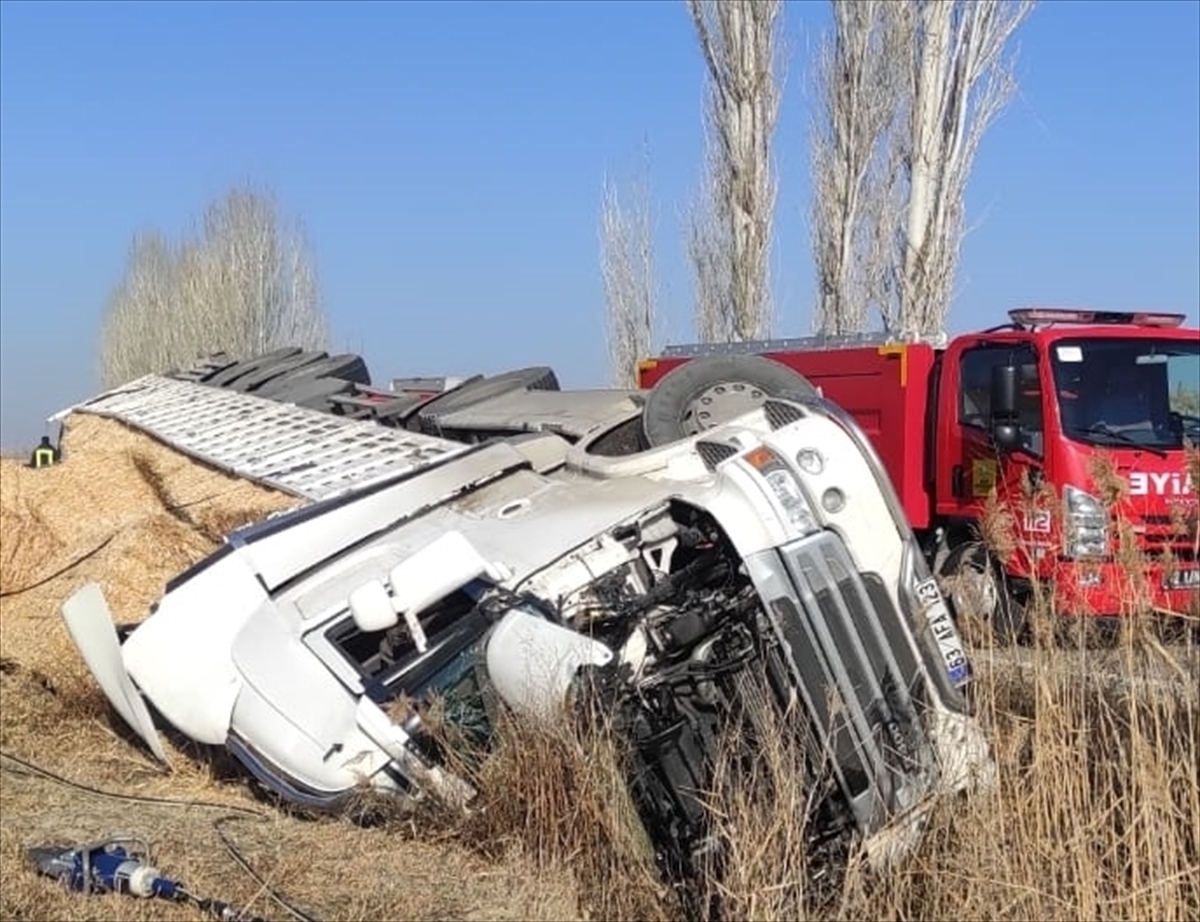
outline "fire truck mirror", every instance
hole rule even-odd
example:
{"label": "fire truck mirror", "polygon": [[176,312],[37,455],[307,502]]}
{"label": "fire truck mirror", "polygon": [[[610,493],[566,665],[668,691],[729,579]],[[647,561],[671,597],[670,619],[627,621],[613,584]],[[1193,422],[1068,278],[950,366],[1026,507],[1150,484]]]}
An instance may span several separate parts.
{"label": "fire truck mirror", "polygon": [[990,426],[995,447],[1004,452],[1012,451],[1020,446],[1021,441],[1017,386],[1018,382],[1018,368],[1012,364],[993,366],[991,374],[990,403]]}
{"label": "fire truck mirror", "polygon": [[993,366],[991,371],[990,414],[993,422],[1016,422],[1019,415],[1018,406],[1018,369],[1014,364]]}
{"label": "fire truck mirror", "polygon": [[1010,422],[1002,422],[997,420],[993,422],[991,433],[994,446],[998,451],[1005,452],[1013,451],[1022,446],[1021,428],[1018,424]]}

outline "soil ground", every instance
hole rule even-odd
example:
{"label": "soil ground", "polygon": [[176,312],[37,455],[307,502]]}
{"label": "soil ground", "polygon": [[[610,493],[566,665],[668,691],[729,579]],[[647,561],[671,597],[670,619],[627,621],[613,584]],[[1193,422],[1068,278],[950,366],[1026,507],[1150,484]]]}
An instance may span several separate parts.
{"label": "soil ground", "polygon": [[202,896],[213,896],[270,919],[296,916],[268,894],[271,887],[303,913],[322,919],[571,919],[581,915],[570,875],[546,876],[516,854],[496,862],[452,841],[390,828],[364,828],[344,819],[298,818],[262,801],[238,771],[219,755],[166,744],[174,767],[168,772],[124,729],[95,684],[62,624],[61,603],[89,580],[99,582],[119,624],[141,621],[170,578],[214,549],[228,530],[298,504],[298,499],[210,469],[117,422],[77,413],[65,427],[62,464],[38,471],[13,458],[0,459],[0,750],[0,919],[206,919],[195,907],[113,896],[75,896],[26,868],[25,848],[48,843],[79,844],[123,833],[148,839],[158,868]]}

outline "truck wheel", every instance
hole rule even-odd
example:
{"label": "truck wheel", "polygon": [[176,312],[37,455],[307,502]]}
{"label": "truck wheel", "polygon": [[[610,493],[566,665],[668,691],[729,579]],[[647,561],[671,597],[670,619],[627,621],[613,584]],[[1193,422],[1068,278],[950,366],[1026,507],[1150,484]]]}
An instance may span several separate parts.
{"label": "truck wheel", "polygon": [[302,350],[298,347],[283,347],[249,359],[239,361],[208,378],[204,383],[211,386],[229,388],[234,382],[247,375],[264,369],[271,365],[300,354]]}
{"label": "truck wheel", "polygon": [[421,429],[427,432],[436,427],[439,416],[461,410],[487,400],[510,393],[531,390],[557,391],[561,388],[553,370],[545,366],[534,366],[487,377],[473,379],[450,391],[426,401],[417,412],[416,417]]}
{"label": "truck wheel", "polygon": [[818,391],[807,379],[776,361],[753,355],[698,356],[668,372],[649,393],[642,416],[643,429],[648,443],[653,447],[664,445],[699,433],[759,407],[769,398],[801,401],[817,397]]}
{"label": "truck wheel", "polygon": [[236,364],[237,359],[222,352],[216,352],[198,358],[189,366],[167,373],[168,377],[200,383],[206,382],[214,375]]}
{"label": "truck wheel", "polygon": [[350,391],[353,386],[352,382],[338,378],[309,378],[293,382],[288,388],[272,393],[268,398],[278,402],[293,404],[298,406],[332,413],[333,407],[329,398]]}
{"label": "truck wheel", "polygon": [[328,357],[312,364],[297,368],[267,382],[254,390],[258,396],[274,398],[298,386],[315,380],[338,379],[350,384],[370,385],[370,378],[364,360],[356,354],[342,354]]}
{"label": "truck wheel", "polygon": [[998,562],[980,545],[968,542],[960,545],[950,552],[940,570],[956,620],[964,634],[1006,645],[1016,644],[1025,637],[1028,625],[1025,603],[1014,595],[1014,590]]}
{"label": "truck wheel", "polygon": [[265,365],[261,368],[240,377],[230,385],[231,389],[244,392],[255,392],[263,385],[293,373],[298,373],[328,358],[324,351],[303,351],[296,355]]}

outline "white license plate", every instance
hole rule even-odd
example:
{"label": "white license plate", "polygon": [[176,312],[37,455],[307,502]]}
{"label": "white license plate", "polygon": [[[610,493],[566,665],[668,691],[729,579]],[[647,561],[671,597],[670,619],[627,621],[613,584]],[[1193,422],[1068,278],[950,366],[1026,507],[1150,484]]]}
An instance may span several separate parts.
{"label": "white license plate", "polygon": [[1200,588],[1200,568],[1192,569],[1176,569],[1163,581],[1168,589]]}
{"label": "white license plate", "polygon": [[917,594],[924,607],[924,617],[938,645],[948,675],[952,683],[957,687],[965,685],[970,679],[970,667],[963,648],[963,643],[935,580],[931,578],[917,586]]}

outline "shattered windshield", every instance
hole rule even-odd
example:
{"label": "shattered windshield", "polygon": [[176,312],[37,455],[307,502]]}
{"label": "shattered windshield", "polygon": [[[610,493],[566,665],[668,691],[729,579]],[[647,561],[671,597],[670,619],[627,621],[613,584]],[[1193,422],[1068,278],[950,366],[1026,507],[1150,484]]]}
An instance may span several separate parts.
{"label": "shattered windshield", "polygon": [[1062,426],[1066,437],[1089,444],[1116,447],[1131,445],[1161,450],[1182,448],[1185,438],[1193,444],[1200,444],[1200,342],[1163,339],[1061,340],[1054,345],[1051,356]]}

